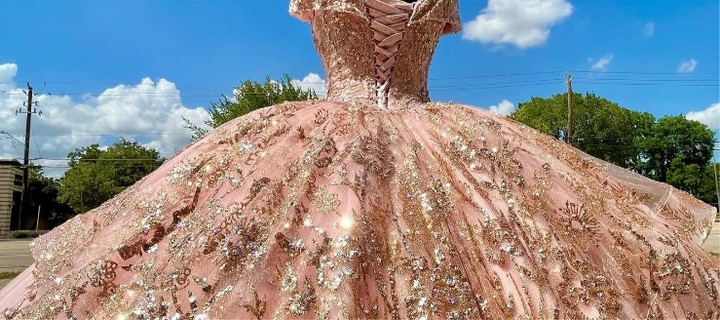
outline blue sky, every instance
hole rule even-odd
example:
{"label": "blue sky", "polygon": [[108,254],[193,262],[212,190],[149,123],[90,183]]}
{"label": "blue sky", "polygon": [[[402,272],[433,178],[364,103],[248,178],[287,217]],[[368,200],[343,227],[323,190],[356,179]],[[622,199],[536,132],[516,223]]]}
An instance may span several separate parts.
{"label": "blue sky", "polygon": [[[182,126],[167,123],[153,124],[150,120],[177,122],[178,115],[202,120],[202,108],[245,79],[258,80],[287,73],[299,81],[311,73],[320,75],[311,82],[324,78],[321,64],[312,43],[309,26],[289,16],[285,0],[257,1],[61,1],[0,1],[2,37],[0,41],[0,93],[0,111],[0,129],[19,135],[22,131],[21,121],[10,112],[21,100],[18,93],[20,83],[31,80],[38,92],[53,94],[40,99],[45,116],[36,122],[39,144],[31,157],[61,157],[84,142],[106,143],[121,132],[170,153],[183,144]],[[719,4],[717,0],[666,1],[594,0],[535,0],[536,7],[527,0],[500,0],[482,1],[460,0],[461,17],[466,31],[442,39],[432,64],[430,87],[433,100],[458,102],[505,111],[533,96],[547,96],[564,91],[563,70],[573,71],[575,92],[591,91],[631,109],[650,112],[657,116],[688,113],[718,129],[720,118],[718,91]],[[18,149],[8,139],[0,140],[0,157],[19,156]],[[145,87],[166,93],[145,99],[131,96]],[[145,119],[149,122],[135,127],[127,119]],[[85,123],[85,129],[72,128],[74,121]],[[520,76],[497,76],[493,75],[537,73],[548,73]],[[160,110],[150,116],[144,108]],[[103,123],[94,128],[88,122]]]}

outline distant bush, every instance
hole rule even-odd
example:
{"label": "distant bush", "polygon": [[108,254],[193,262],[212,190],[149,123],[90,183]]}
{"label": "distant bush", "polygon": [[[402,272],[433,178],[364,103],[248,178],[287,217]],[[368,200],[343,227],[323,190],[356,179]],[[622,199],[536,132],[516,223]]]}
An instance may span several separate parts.
{"label": "distant bush", "polygon": [[16,277],[21,273],[19,272],[0,272],[0,280],[10,280]]}
{"label": "distant bush", "polygon": [[10,236],[17,239],[22,238],[35,238],[40,236],[48,232],[47,230],[17,230],[15,231],[11,231]]}

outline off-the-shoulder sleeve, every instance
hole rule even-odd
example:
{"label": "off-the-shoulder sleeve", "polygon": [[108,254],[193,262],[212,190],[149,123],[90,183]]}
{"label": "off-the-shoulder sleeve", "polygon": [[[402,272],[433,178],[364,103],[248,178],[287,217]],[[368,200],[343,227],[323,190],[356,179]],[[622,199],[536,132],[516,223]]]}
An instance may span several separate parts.
{"label": "off-the-shoulder sleeve", "polygon": [[364,4],[364,0],[291,0],[290,3],[289,13],[293,16],[310,23],[314,17],[316,11],[333,11],[353,14],[364,19],[367,19],[367,15]]}
{"label": "off-the-shoulder sleeve", "polygon": [[413,20],[416,21],[430,20],[443,22],[445,25],[443,30],[443,34],[450,34],[458,32],[462,29],[462,24],[460,20],[458,4],[458,0],[421,0],[413,15]]}
{"label": "off-the-shoulder sleeve", "polygon": [[316,7],[316,3],[321,2],[316,0],[290,0],[289,13],[293,16],[301,20],[308,22],[312,20],[314,15],[314,11]]}

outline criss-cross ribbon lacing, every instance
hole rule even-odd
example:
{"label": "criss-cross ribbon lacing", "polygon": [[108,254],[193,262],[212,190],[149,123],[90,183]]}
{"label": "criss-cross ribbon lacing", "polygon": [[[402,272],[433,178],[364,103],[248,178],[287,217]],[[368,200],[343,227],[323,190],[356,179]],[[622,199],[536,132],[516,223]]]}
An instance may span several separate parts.
{"label": "criss-cross ribbon lacing", "polygon": [[366,3],[369,15],[371,18],[371,27],[374,33],[374,40],[376,87],[377,92],[378,106],[382,108],[388,108],[389,83],[392,77],[392,72],[407,24],[413,11],[413,4],[402,2],[395,0],[368,0]]}

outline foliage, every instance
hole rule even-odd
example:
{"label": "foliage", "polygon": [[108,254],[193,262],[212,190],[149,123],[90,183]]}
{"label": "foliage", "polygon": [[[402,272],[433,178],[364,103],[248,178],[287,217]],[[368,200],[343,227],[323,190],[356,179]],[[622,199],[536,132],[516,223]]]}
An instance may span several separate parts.
{"label": "foliage", "polygon": [[[670,182],[668,178],[672,171],[699,172],[709,163],[712,157],[714,134],[707,126],[696,121],[686,119],[681,115],[664,117],[658,120],[650,134],[642,143],[643,156],[647,160],[640,168],[642,174],[662,182]],[[696,165],[696,168],[689,168],[688,165]]]}
{"label": "foliage", "polygon": [[182,117],[182,119],[185,123],[184,127],[191,131],[192,133],[192,141],[195,141],[199,139],[206,134],[208,130],[196,124],[184,117]]}
{"label": "foliage", "polygon": [[48,232],[47,230],[14,230],[16,231],[11,231],[10,234],[11,238],[21,239],[22,238],[35,238],[40,236]]}
{"label": "foliage", "polygon": [[48,217],[48,223],[51,223],[46,227],[56,226],[75,215],[75,211],[67,204],[58,199],[60,184],[59,179],[45,177],[42,166],[32,166],[29,169],[29,183],[28,185],[30,198],[29,203],[30,208],[27,212],[37,212],[38,208],[41,210],[41,215]]}
{"label": "foliage", "polygon": [[19,275],[21,273],[19,272],[0,272],[0,280],[9,280],[13,279]]}
{"label": "foliage", "polygon": [[[652,115],[626,109],[613,102],[592,94],[573,94],[573,146],[593,156],[634,171],[661,182],[665,182],[694,196],[699,199],[709,203],[716,203],[715,186],[715,178],[712,165],[713,133],[707,126],[698,122],[685,119],[682,115],[662,117],[656,121]],[[534,97],[530,101],[520,104],[511,117],[558,139],[564,139],[567,126],[567,94],[557,94],[547,99]]]}
{"label": "foliage", "polygon": [[122,139],[102,151],[97,143],[77,150],[68,155],[70,168],[61,179],[59,191],[59,199],[68,204],[78,213],[84,213],[98,206],[116,195],[159,167],[164,160],[159,158],[159,154],[156,150],[143,147],[136,142],[131,142]]}
{"label": "foliage", "polygon": [[[572,144],[587,153],[601,159],[626,168],[634,168],[639,161],[638,157],[641,147],[639,143],[649,132],[655,119],[651,114],[638,112],[624,108],[613,102],[590,93],[583,95],[576,93],[573,96],[573,125]],[[528,102],[520,103],[517,110],[510,116],[517,120],[559,139],[564,139],[567,126],[567,94],[557,94],[547,99],[534,97]]]}
{"label": "foliage", "polygon": [[[245,81],[239,86],[235,88],[233,100],[223,94],[219,101],[211,103],[210,112],[210,120],[206,121],[207,125],[213,128],[216,128],[229,121],[259,109],[287,101],[300,101],[317,99],[317,94],[312,90],[305,90],[294,84],[288,75],[284,75],[278,82],[267,77],[264,83],[250,81]],[[185,127],[192,131],[195,140],[206,133],[204,129],[184,118],[185,123]]]}

